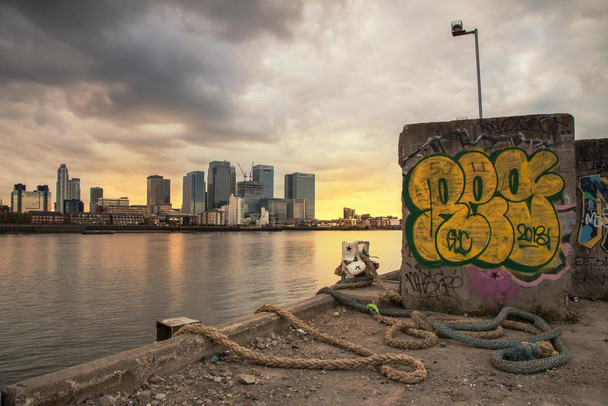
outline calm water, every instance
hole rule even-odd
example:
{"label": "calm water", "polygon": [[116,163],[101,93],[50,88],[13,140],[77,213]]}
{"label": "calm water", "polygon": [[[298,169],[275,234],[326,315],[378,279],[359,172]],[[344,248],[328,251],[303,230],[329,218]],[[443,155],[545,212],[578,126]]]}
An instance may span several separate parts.
{"label": "calm water", "polygon": [[380,264],[380,272],[392,271],[400,267],[401,231],[396,231],[296,231],[272,232],[81,235],[63,234],[37,235],[0,235],[0,387],[32,377],[153,342],[156,320],[179,316],[192,317],[212,326],[249,314],[261,303],[287,304],[312,295],[320,288],[337,281],[333,271],[340,261],[341,241],[359,239],[371,241],[370,251]]}

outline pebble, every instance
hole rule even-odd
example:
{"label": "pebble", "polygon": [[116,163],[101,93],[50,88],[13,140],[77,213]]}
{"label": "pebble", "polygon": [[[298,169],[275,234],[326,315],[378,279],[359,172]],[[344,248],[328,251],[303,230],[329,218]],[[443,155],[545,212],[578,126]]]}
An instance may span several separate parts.
{"label": "pebble", "polygon": [[161,383],[162,379],[159,377],[155,375],[153,376],[151,376],[148,380],[149,383],[153,384],[157,384]]}
{"label": "pebble", "polygon": [[137,399],[138,399],[140,403],[147,403],[150,399],[152,395],[151,391],[150,390],[146,390],[137,394]]}
{"label": "pebble", "polygon": [[154,398],[157,400],[163,400],[167,398],[167,395],[163,393],[160,393],[156,394]]}
{"label": "pebble", "polygon": [[296,331],[298,335],[306,335],[307,333],[302,329],[297,329]]}
{"label": "pebble", "polygon": [[333,315],[333,317],[339,317],[340,315],[340,313],[338,312],[334,312]]}
{"label": "pebble", "polygon": [[256,379],[255,375],[244,374],[239,376],[239,382],[240,382],[247,385],[254,384],[256,383]]}

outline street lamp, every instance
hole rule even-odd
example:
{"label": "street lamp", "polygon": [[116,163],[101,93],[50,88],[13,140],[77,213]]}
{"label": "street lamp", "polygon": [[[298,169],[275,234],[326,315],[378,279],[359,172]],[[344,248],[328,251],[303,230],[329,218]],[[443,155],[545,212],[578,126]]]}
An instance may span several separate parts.
{"label": "street lamp", "polygon": [[451,27],[452,35],[455,37],[468,34],[474,34],[475,40],[476,61],[477,73],[478,100],[479,116],[480,119],[483,118],[482,109],[481,83],[480,78],[479,48],[478,43],[478,32],[477,28],[472,31],[466,31],[463,27],[462,20],[451,21]]}

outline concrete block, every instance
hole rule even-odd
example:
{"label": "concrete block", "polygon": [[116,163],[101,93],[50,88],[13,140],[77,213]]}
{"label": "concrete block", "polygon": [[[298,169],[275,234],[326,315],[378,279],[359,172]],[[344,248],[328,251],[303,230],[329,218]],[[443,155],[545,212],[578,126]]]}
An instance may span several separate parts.
{"label": "concrete block", "polygon": [[569,114],[550,114],[427,123],[404,126],[399,141],[399,162],[404,174],[402,191],[404,228],[402,251],[401,290],[403,304],[409,308],[432,306],[442,310],[452,306],[464,311],[499,308],[509,306],[530,310],[539,304],[543,309],[564,313],[571,282],[573,230],[576,219],[575,211],[574,120]]}
{"label": "concrete block", "polygon": [[179,330],[182,327],[186,325],[196,323],[200,323],[200,320],[197,320],[184,317],[179,317],[175,318],[165,319],[161,321],[157,321],[156,326],[157,336],[156,341],[163,341],[173,337]]}

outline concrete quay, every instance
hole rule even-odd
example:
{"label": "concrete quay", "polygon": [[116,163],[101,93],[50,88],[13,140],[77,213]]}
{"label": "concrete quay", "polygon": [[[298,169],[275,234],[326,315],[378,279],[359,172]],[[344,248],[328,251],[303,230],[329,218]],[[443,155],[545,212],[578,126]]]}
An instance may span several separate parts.
{"label": "concrete quay", "polygon": [[[3,388],[1,395],[2,406],[50,405],[62,405],[79,402],[96,394],[133,390],[154,375],[165,375],[177,371],[206,357],[222,352],[222,348],[199,336],[190,335],[173,338],[130,350],[23,381]],[[244,344],[256,337],[289,326],[289,322],[274,314],[262,313],[245,317],[233,322],[218,326],[219,330],[239,344]],[[334,299],[327,295],[320,295],[294,303],[287,309],[299,318],[308,319],[334,306]]]}

